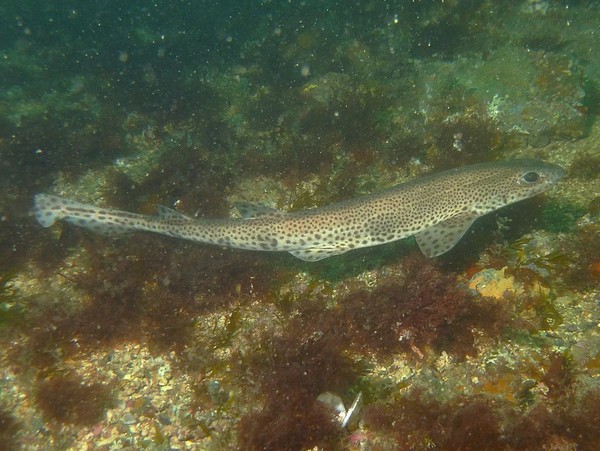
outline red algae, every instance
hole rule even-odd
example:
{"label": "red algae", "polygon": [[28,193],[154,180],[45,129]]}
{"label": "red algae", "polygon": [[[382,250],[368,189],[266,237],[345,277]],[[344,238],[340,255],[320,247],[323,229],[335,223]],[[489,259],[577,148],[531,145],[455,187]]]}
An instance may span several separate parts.
{"label": "red algae", "polygon": [[502,136],[496,123],[487,116],[486,112],[474,113],[465,112],[453,120],[445,120],[435,128],[435,148],[436,153],[434,159],[437,167],[446,168],[472,163],[480,162],[489,159],[497,151],[501,144]]}
{"label": "red algae", "polygon": [[321,393],[325,391],[339,392],[348,386],[357,376],[355,365],[346,355],[347,338],[343,330],[334,328],[327,313],[316,313],[308,309],[287,324],[283,333],[263,336],[260,342],[259,351],[248,357],[246,364],[250,367],[255,374],[254,379],[259,383],[263,394],[286,398],[292,394],[298,399],[302,397],[304,401],[315,399]]}
{"label": "red algae", "polygon": [[18,448],[17,434],[21,428],[21,426],[13,415],[4,409],[0,409],[0,450],[9,450]]}
{"label": "red algae", "polygon": [[35,397],[37,405],[46,417],[62,423],[81,425],[93,425],[102,419],[105,411],[113,405],[113,396],[110,387],[102,384],[85,384],[77,378],[71,377],[53,377],[40,383]]}
{"label": "red algae", "polygon": [[363,424],[368,430],[392,437],[399,449],[431,448],[473,450],[513,450],[562,449],[577,446],[585,450],[597,449],[600,438],[596,425],[600,418],[599,395],[598,390],[588,392],[580,400],[566,396],[550,403],[543,402],[523,411],[515,408],[512,403],[492,402],[478,396],[468,397],[460,396],[451,401],[441,402],[424,395],[419,389],[413,389],[397,400],[386,404],[379,402],[364,407]]}
{"label": "red algae", "polygon": [[[436,352],[445,351],[460,359],[477,354],[473,332],[477,329],[494,338],[509,324],[507,311],[496,301],[476,302],[476,297],[465,289],[458,287],[454,274],[445,274],[429,260],[413,255],[402,260],[403,279],[383,280],[373,289],[345,287],[351,292],[340,298],[336,307],[325,308],[319,297],[326,296],[327,290],[304,299],[286,314],[290,319],[282,318],[281,331],[263,335],[255,351],[243,356],[236,356],[234,362],[244,378],[251,377],[265,403],[261,411],[247,414],[240,423],[238,433],[241,446],[245,449],[272,449],[284,442],[282,437],[305,448],[321,444],[340,436],[337,429],[319,429],[319,436],[303,442],[297,442],[298,425],[313,431],[312,419],[319,417],[311,410],[316,396],[325,391],[345,394],[366,369],[362,363],[352,361],[348,356],[372,354],[385,361],[401,351],[410,359],[422,359],[421,350],[432,349]],[[468,449],[467,443],[479,444],[499,439],[499,431],[496,416],[485,402],[479,400],[458,413],[452,413],[451,406],[439,407],[437,403],[428,401],[421,407],[417,407],[422,400],[420,395],[406,402],[409,406],[401,416],[412,413],[421,420],[429,415],[423,412],[441,410],[461,430],[475,411],[480,421],[463,434],[445,435],[438,440],[440,444]],[[386,424],[385,429],[397,420],[392,418],[398,412],[376,402],[365,409],[375,423]],[[424,428],[420,440],[426,440],[430,430],[435,430],[438,421],[433,414]],[[271,428],[275,421],[278,426],[276,432]],[[287,415],[296,420],[278,418]],[[417,423],[408,423],[407,431]],[[451,423],[443,427],[452,429]]]}
{"label": "red algae", "polygon": [[570,393],[574,381],[573,368],[573,362],[571,356],[566,352],[562,353],[553,353],[550,357],[550,362],[544,375],[541,380],[548,388],[548,396],[551,398],[560,398]]}
{"label": "red algae", "polygon": [[582,290],[597,286],[600,278],[599,260],[600,250],[600,241],[598,237],[600,233],[600,227],[595,224],[589,224],[581,227],[574,236],[570,236],[569,239],[562,240],[561,245],[561,250],[570,264],[563,270],[562,274],[567,286]]}
{"label": "red algae", "polygon": [[71,284],[86,301],[75,310],[68,299],[53,303],[50,310],[40,300],[26,316],[25,323],[37,325],[26,332],[30,339],[25,346],[11,351],[12,361],[18,365],[34,365],[41,369],[54,367],[57,352],[64,356],[81,355],[102,347],[111,347],[124,342],[146,342],[158,352],[175,351],[180,354],[192,341],[194,319],[200,315],[216,311],[238,302],[241,298],[268,297],[272,287],[271,271],[263,270],[265,262],[249,254],[213,249],[199,249],[194,246],[173,246],[150,236],[142,236],[135,240],[127,240],[118,247],[108,245],[100,252],[98,243],[106,243],[105,238],[84,236],[80,243],[88,250],[89,266],[86,270],[65,276],[66,283]]}
{"label": "red algae", "polygon": [[483,303],[476,302],[476,297],[465,288],[459,287],[454,275],[442,273],[432,262],[414,253],[402,261],[402,267],[406,278],[402,281],[385,281],[372,290],[357,290],[340,300],[340,322],[347,331],[348,339],[353,348],[362,352],[368,351],[384,357],[399,351],[403,351],[415,356],[415,349],[431,347],[440,351],[445,350],[461,358],[476,354],[472,332],[474,328],[482,329],[495,336],[506,326],[508,315],[500,303],[491,301]]}
{"label": "red algae", "polygon": [[238,440],[242,449],[308,449],[316,446],[334,450],[341,437],[341,430],[333,411],[317,400],[318,395],[326,391],[343,393],[358,376],[359,368],[346,354],[347,337],[342,328],[333,326],[329,312],[318,305],[309,302],[291,319],[279,333],[263,335],[255,351],[242,358],[242,366],[238,371],[245,377],[252,378],[253,384],[257,384],[265,404],[261,411],[248,413],[241,419],[238,430]]}
{"label": "red algae", "polygon": [[320,402],[316,400],[309,401],[303,397],[295,399],[294,395],[280,397],[280,401],[269,403],[261,412],[246,414],[241,420],[238,427],[238,444],[240,448],[248,451],[271,450],[301,450],[318,448],[319,449],[336,449],[340,446],[342,434],[333,412]]}
{"label": "red algae", "polygon": [[391,405],[375,404],[365,407],[364,418],[365,425],[368,429],[392,435],[400,449],[438,448],[445,449],[484,450],[503,449],[499,419],[487,402],[478,398],[462,398],[451,404],[441,402],[428,398],[418,390],[413,390]]}

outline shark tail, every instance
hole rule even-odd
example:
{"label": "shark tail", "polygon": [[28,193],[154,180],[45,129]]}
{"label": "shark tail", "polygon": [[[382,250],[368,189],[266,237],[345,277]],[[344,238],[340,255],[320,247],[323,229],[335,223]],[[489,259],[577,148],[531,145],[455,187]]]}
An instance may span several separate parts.
{"label": "shark tail", "polygon": [[133,224],[148,217],[143,216],[111,209],[100,208],[57,196],[45,194],[37,194],[34,198],[34,213],[37,221],[44,227],[49,227],[59,220],[64,220],[75,225],[89,229],[95,232],[107,235],[119,235],[130,232],[137,229]]}

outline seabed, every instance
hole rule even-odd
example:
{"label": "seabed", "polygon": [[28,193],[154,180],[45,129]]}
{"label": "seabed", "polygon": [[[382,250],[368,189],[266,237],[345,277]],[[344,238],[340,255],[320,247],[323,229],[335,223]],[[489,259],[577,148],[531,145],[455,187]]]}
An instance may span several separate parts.
{"label": "seabed", "polygon": [[[262,2],[249,9],[236,2],[203,5],[202,18],[192,5],[69,8],[21,1],[0,6],[0,157],[0,449],[390,450],[395,449],[591,450],[600,447],[600,87],[599,13],[595,2],[524,0],[504,6],[490,1],[412,2],[366,2],[342,8],[331,2]],[[522,157],[542,159],[565,167],[568,175],[548,193],[482,217],[453,251],[431,261],[421,256],[413,239],[351,252],[315,263],[302,262],[286,254],[251,252],[200,245],[148,234],[105,238],[63,223],[43,230],[31,215],[33,194],[46,192],[98,205],[151,214],[159,203],[195,217],[228,217],[237,201],[256,202],[284,210],[312,208],[385,188],[433,171],[479,162]]]}

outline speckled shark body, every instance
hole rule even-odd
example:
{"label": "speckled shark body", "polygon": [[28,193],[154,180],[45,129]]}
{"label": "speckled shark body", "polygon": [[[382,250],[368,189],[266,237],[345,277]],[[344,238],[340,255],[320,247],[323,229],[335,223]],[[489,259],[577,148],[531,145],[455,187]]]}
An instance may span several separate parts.
{"label": "speckled shark body", "polygon": [[41,225],[48,228],[57,220],[62,220],[103,233],[115,233],[135,231],[147,231],[198,242],[242,249],[266,251],[286,251],[303,260],[316,261],[354,249],[378,245],[391,242],[414,235],[421,250],[428,258],[440,255],[454,247],[475,220],[481,216],[505,206],[546,191],[564,175],[564,170],[556,165],[534,160],[513,160],[472,165],[427,176],[375,193],[319,208],[287,213],[265,207],[248,204],[236,204],[244,219],[194,219],[165,207],[158,207],[158,216],[149,216],[87,205],[52,195],[41,194],[35,195],[35,215]]}

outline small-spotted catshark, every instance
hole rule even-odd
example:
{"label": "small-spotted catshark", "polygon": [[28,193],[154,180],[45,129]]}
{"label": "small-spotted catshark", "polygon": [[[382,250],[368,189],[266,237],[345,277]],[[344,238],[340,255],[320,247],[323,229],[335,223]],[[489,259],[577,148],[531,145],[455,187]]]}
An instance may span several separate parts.
{"label": "small-spotted catshark", "polygon": [[316,261],[354,249],[383,244],[414,235],[421,250],[428,257],[438,256],[453,248],[476,219],[499,208],[544,192],[564,176],[564,170],[556,165],[534,160],[513,160],[472,165],[426,176],[382,191],[323,207],[287,213],[263,206],[245,203],[235,204],[243,219],[196,219],[159,205],[157,217],[92,206],[52,195],[40,194],[35,196],[35,216],[42,226],[49,227],[58,219],[99,232],[108,234],[134,231],[147,231],[198,242],[242,249],[266,251],[285,251],[302,260]]}

